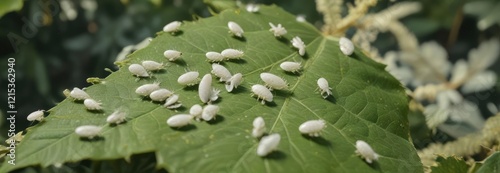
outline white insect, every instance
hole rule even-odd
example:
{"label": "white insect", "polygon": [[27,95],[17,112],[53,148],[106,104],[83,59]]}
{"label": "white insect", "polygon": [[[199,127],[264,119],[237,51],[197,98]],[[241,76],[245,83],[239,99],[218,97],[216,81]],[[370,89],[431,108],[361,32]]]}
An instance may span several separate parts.
{"label": "white insect", "polygon": [[216,116],[219,110],[219,107],[216,105],[208,105],[203,108],[202,115],[201,114],[202,119],[206,121],[211,121],[209,120],[215,119]]}
{"label": "white insect", "polygon": [[279,134],[275,133],[270,135],[262,137],[262,138],[259,143],[257,150],[257,155],[262,157],[266,156],[273,151],[276,150],[279,144],[281,138]]}
{"label": "white insect", "polygon": [[261,99],[262,100],[261,103],[264,104],[265,104],[265,101],[272,102],[273,100],[273,96],[270,90],[264,86],[259,84],[254,84],[251,89],[254,94],[257,95],[257,100]]}
{"label": "white insect", "polygon": [[228,23],[228,27],[230,31],[230,33],[231,33],[235,36],[239,37],[243,37],[243,33],[244,33],[243,29],[236,23],[232,21],[229,21]]}
{"label": "white insect", "polygon": [[224,50],[221,53],[222,57],[223,56],[227,59],[237,59],[243,57],[244,53],[245,52],[238,50],[229,48]]}
{"label": "white insect", "polygon": [[293,47],[297,48],[299,52],[299,55],[304,56],[305,52],[305,47],[306,47],[304,43],[301,39],[301,38],[297,36],[293,38],[291,42]]}
{"label": "white insect", "polygon": [[183,74],[178,78],[177,82],[182,85],[192,86],[197,84],[199,79],[198,80],[199,72],[195,71],[191,71]]}
{"label": "white insect", "polygon": [[285,71],[294,73],[299,72],[301,67],[301,63],[295,62],[285,61],[287,62],[284,62],[280,64],[280,68],[284,70]]}
{"label": "white insect", "polygon": [[164,26],[163,29],[164,32],[177,32],[179,29],[182,23],[183,22],[178,21],[175,21],[171,22]]}
{"label": "white insect", "polygon": [[31,113],[27,116],[27,120],[30,121],[42,121],[44,117],[44,110],[37,110],[39,111],[35,111]]}
{"label": "white insect", "polygon": [[119,124],[125,121],[127,113],[123,111],[117,110],[112,113],[112,114],[107,117],[106,122],[112,124]]}
{"label": "white insect", "polygon": [[146,61],[142,61],[142,66],[148,71],[155,71],[162,70],[164,67],[163,63],[159,63],[155,61],[147,60]]}
{"label": "white insect", "polygon": [[284,27],[283,28],[281,24],[278,24],[278,26],[276,26],[272,23],[270,22],[269,24],[271,28],[269,31],[273,32],[274,36],[276,37],[280,37],[286,34],[287,32],[287,31]]}
{"label": "white insect", "polygon": [[138,87],[135,91],[135,93],[140,95],[143,96],[148,96],[154,91],[160,89],[159,83],[155,82],[156,83],[149,84],[145,84]]}
{"label": "white insect", "polygon": [[150,75],[144,67],[138,64],[131,64],[128,68],[128,69],[134,76],[139,77],[149,77]]}
{"label": "white insect", "polygon": [[299,131],[303,134],[307,134],[312,137],[317,137],[319,136],[321,131],[326,127],[326,124],[324,120],[310,120],[303,123],[299,126]]}
{"label": "white insect", "polygon": [[214,89],[211,84],[212,82],[212,76],[209,74],[205,74],[201,81],[199,85],[198,91],[200,100],[204,103],[210,103],[208,102],[214,101],[218,99],[218,95],[220,92],[220,90]]}
{"label": "white insect", "polygon": [[211,73],[220,78],[219,81],[221,82],[225,82],[229,80],[232,76],[228,69],[223,66],[219,64],[214,63],[213,65],[212,63],[212,69]]}
{"label": "white insect", "polygon": [[296,21],[299,22],[306,22],[306,16],[302,14],[298,14],[296,18]]}
{"label": "white insect", "polygon": [[250,3],[246,5],[246,10],[249,12],[253,13],[258,12],[260,8],[259,5],[251,3]]}
{"label": "white insect", "polygon": [[164,56],[170,61],[174,61],[181,57],[182,54],[183,53],[176,50],[167,50],[164,52]]}
{"label": "white insect", "polygon": [[198,122],[201,118],[201,115],[203,110],[202,106],[198,104],[196,104],[191,107],[189,112],[191,116],[192,115]]}
{"label": "white insect", "polygon": [[339,41],[340,49],[344,55],[350,56],[353,52],[354,50],[354,46],[351,40],[345,37],[341,37]]}
{"label": "white insect", "polygon": [[167,124],[171,127],[177,127],[177,128],[185,126],[190,124],[192,119],[193,119],[193,116],[188,114],[177,114],[167,119]]}
{"label": "white insect", "polygon": [[207,52],[206,55],[207,59],[212,62],[219,62],[224,60],[224,56],[221,55],[223,54],[216,52]]}
{"label": "white insect", "polygon": [[262,136],[265,132],[266,129],[264,119],[262,117],[258,117],[254,119],[253,123],[252,136],[256,138],[258,138]]}
{"label": "white insect", "polygon": [[235,88],[236,88],[241,84],[242,80],[242,74],[240,73],[238,73],[234,75],[227,81],[226,82],[225,87],[228,92],[230,92]]}
{"label": "white insect", "polygon": [[219,96],[220,90],[215,88],[212,88],[212,91],[210,95],[210,102],[215,101],[217,100]]}
{"label": "white insect", "polygon": [[166,100],[164,106],[165,107],[169,109],[174,109],[178,108],[183,105],[180,103],[178,103],[179,95],[175,94],[171,96],[167,99]]}
{"label": "white insect", "polygon": [[90,98],[91,98],[86,92],[76,87],[74,87],[72,91],[71,91],[69,95],[70,97],[75,99],[78,100],[84,100]]}
{"label": "white insect", "polygon": [[284,79],[271,73],[261,73],[260,76],[260,78],[267,84],[265,85],[273,89],[277,89],[280,90],[285,89],[289,86],[288,85]]}
{"label": "white insect", "polygon": [[356,149],[355,153],[359,155],[363,158],[364,158],[366,162],[371,164],[374,161],[378,160],[379,155],[371,148],[371,146],[364,141],[362,140],[357,140],[356,143]]}
{"label": "white insect", "polygon": [[165,101],[168,97],[172,96],[173,92],[167,89],[163,88],[156,90],[152,92],[151,92],[149,96],[151,100],[161,102],[161,101]]}
{"label": "white insect", "polygon": [[82,125],[84,126],[80,126],[75,129],[75,132],[78,136],[90,139],[92,139],[97,136],[98,136],[102,129],[103,128],[98,126],[92,125]]}
{"label": "white insect", "polygon": [[92,99],[85,99],[84,102],[84,104],[87,110],[102,110],[102,106],[100,105],[103,104]]}
{"label": "white insect", "polygon": [[332,95],[331,89],[333,89],[329,87],[328,81],[324,78],[320,78],[317,80],[317,84],[321,92],[321,96],[325,99],[330,95]]}

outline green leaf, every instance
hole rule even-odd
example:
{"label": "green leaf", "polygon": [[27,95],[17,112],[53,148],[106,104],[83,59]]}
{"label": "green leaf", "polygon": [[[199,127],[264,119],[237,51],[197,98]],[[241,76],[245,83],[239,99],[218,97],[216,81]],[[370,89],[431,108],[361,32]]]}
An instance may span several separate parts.
{"label": "green leaf", "polygon": [[496,152],[488,157],[485,161],[483,165],[478,169],[476,173],[496,173],[500,172],[500,152],[496,151],[498,152]]}
{"label": "green leaf", "polygon": [[462,173],[468,172],[468,169],[469,167],[465,161],[461,158],[452,156],[453,157],[447,157],[445,158],[441,156],[439,156],[436,159],[437,164],[438,162],[438,166],[435,166],[431,167],[432,173],[441,173],[460,172],[464,172]]}
{"label": "green leaf", "polygon": [[[408,141],[407,98],[399,82],[384,70],[384,65],[375,62],[367,57],[357,48],[351,57],[341,54],[337,38],[324,36],[310,24],[297,22],[294,16],[274,6],[261,6],[259,13],[249,13],[242,9],[224,11],[216,16],[192,22],[184,22],[177,34],[159,32],[157,37],[145,48],[135,52],[119,64],[124,65],[118,71],[111,74],[98,84],[89,87],[85,90],[95,99],[103,102],[104,112],[87,112],[82,103],[66,99],[50,110],[50,115],[42,122],[28,129],[26,136],[17,147],[17,162],[15,166],[5,164],[0,169],[0,173],[27,166],[39,164],[43,166],[86,159],[108,159],[127,158],[134,154],[152,152],[156,154],[158,167],[166,169],[170,172],[422,172],[423,168],[412,144]],[[227,48],[241,49],[246,54],[241,60],[221,62],[232,73],[243,73],[244,79],[243,84],[231,93],[225,92],[223,84],[214,80],[213,87],[223,90],[215,103],[220,107],[217,119],[211,122],[195,122],[187,128],[169,128],[165,121],[174,114],[188,113],[193,104],[202,104],[197,94],[197,86],[184,88],[176,82],[177,78],[187,70],[199,71],[201,75],[210,73],[211,65],[206,60],[205,53],[209,51],[221,51]],[[180,95],[180,100],[184,106],[176,111],[166,109],[162,105],[140,97],[133,92],[139,85],[161,81],[161,87],[169,89]],[[285,91],[273,91],[274,101],[263,105],[251,95],[251,85],[263,83],[259,77],[261,72],[271,72],[288,80],[289,88]],[[263,158],[256,155],[258,140],[251,137],[252,121],[258,116],[262,116],[265,120],[268,133],[277,133],[282,135],[278,150]],[[154,73],[154,77],[138,80],[127,70],[128,64],[139,63],[144,60],[152,60],[167,63],[166,71]],[[313,138],[300,134],[298,127],[302,122],[323,118],[328,124],[319,137]],[[365,140],[380,156],[379,160],[369,165],[355,153],[355,140]],[[104,126],[100,140],[82,140],[73,132],[77,126],[90,124]],[[106,125],[105,117],[120,107],[128,111],[128,122],[115,126]],[[324,100],[320,95],[316,82],[319,77],[327,78],[334,94]],[[303,69],[301,73],[285,73],[278,65],[284,61],[302,62]],[[227,21],[235,21],[245,30],[244,39],[237,39],[228,34]],[[300,57],[289,41],[299,35],[307,45],[306,56]],[[277,39],[269,30],[269,22],[276,24],[281,23],[289,31],[283,38]],[[183,52],[181,61],[170,63],[163,56],[163,50],[174,49]]]}
{"label": "green leaf", "polygon": [[22,0],[4,0],[0,1],[0,18],[4,16],[5,14],[13,11],[17,11],[22,9],[24,1]]}

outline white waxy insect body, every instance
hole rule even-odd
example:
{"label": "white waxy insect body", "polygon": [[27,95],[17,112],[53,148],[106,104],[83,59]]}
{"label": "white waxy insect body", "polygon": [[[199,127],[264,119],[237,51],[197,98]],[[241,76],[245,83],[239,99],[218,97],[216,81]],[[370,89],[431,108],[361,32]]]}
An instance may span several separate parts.
{"label": "white waxy insect body", "polygon": [[224,56],[220,53],[216,52],[207,52],[206,55],[207,59],[212,62],[219,62],[224,60]]}
{"label": "white waxy insect body", "polygon": [[317,84],[320,90],[321,94],[321,96],[325,99],[330,95],[332,95],[331,89],[333,89],[329,87],[328,81],[324,78],[320,78],[317,80]]}
{"label": "white waxy insect body", "polygon": [[164,56],[170,61],[174,61],[181,57],[182,53],[182,52],[175,50],[167,50],[164,52]]}
{"label": "white waxy insect body", "polygon": [[231,33],[235,36],[239,37],[243,37],[243,33],[244,33],[243,29],[235,22],[231,21],[228,22],[228,27]]}
{"label": "white waxy insect body", "polygon": [[254,94],[257,95],[257,99],[262,99],[261,103],[264,104],[265,104],[265,101],[272,102],[273,100],[273,96],[270,90],[264,86],[259,84],[254,84],[251,89]]}
{"label": "white waxy insect body", "polygon": [[356,150],[355,152],[363,158],[364,158],[366,162],[371,164],[374,161],[378,160],[379,155],[373,150],[369,144],[362,140],[357,140],[356,143]]}
{"label": "white waxy insect body", "polygon": [[270,135],[262,137],[262,138],[259,143],[257,150],[257,155],[262,157],[266,156],[273,151],[276,150],[280,142],[280,135],[276,133]]}
{"label": "white waxy insect body", "polygon": [[196,104],[191,107],[189,112],[190,114],[191,115],[197,120],[199,121],[201,119],[201,115],[203,110],[202,106],[198,104]]}
{"label": "white waxy insect body", "polygon": [[207,75],[204,75],[199,85],[198,91],[199,93],[199,97],[202,102],[205,103],[209,102],[211,99],[212,88],[211,84],[212,80],[212,76],[209,74],[205,74]]}
{"label": "white waxy insect body", "polygon": [[345,37],[341,37],[339,41],[340,50],[341,50],[343,54],[349,56],[353,53],[354,49],[354,46],[351,40]]}
{"label": "white waxy insect body", "polygon": [[164,106],[168,108],[169,108],[169,106],[177,105],[175,104],[178,102],[179,96],[180,95],[174,94],[172,95],[168,98],[166,100]]}
{"label": "white waxy insect body", "polygon": [[37,110],[39,111],[35,111],[31,113],[27,116],[27,120],[30,121],[42,121],[44,117],[44,110]]}
{"label": "white waxy insect body", "polygon": [[155,71],[162,70],[164,66],[163,65],[162,63],[159,63],[155,61],[147,60],[146,61],[142,61],[142,66],[148,71]]}
{"label": "white waxy insect body", "polygon": [[265,132],[266,129],[264,119],[262,117],[258,117],[254,119],[253,123],[252,136],[256,138],[258,138],[262,136]]}
{"label": "white waxy insect body", "polygon": [[84,102],[84,104],[87,110],[102,110],[102,106],[100,105],[103,104],[92,99],[85,99]]}
{"label": "white waxy insect body", "polygon": [[75,132],[78,136],[90,139],[92,139],[100,134],[102,127],[97,126],[93,125],[82,125],[84,126],[80,126],[75,129]]}
{"label": "white waxy insect body", "polygon": [[177,114],[167,119],[167,124],[171,127],[177,127],[177,128],[185,126],[190,124],[192,119],[193,119],[193,116],[188,114]]}
{"label": "white waxy insect body", "polygon": [[225,57],[227,59],[237,59],[243,57],[244,53],[243,51],[238,50],[230,48],[226,49],[221,52],[221,55]]}
{"label": "white waxy insect body", "polygon": [[287,31],[284,27],[283,28],[281,24],[278,24],[278,26],[276,26],[272,23],[270,22],[269,24],[271,28],[270,31],[273,32],[274,36],[276,37],[280,37],[286,34],[287,32]]}
{"label": "white waxy insect body", "polygon": [[299,22],[306,22],[306,16],[302,14],[298,14],[296,18],[296,21]]}
{"label": "white waxy insect body", "polygon": [[303,134],[307,134],[312,137],[317,137],[319,136],[321,131],[326,127],[326,124],[324,120],[310,120],[303,123],[299,126],[299,131]]}
{"label": "white waxy insect body", "polygon": [[226,82],[225,87],[228,92],[230,92],[235,88],[236,88],[241,84],[242,80],[242,74],[240,73],[238,73],[234,75]]}
{"label": "white waxy insect body", "polygon": [[280,64],[280,68],[284,70],[285,71],[294,73],[299,72],[301,67],[301,63],[295,62],[285,61],[287,62],[284,62]]}
{"label": "white waxy insect body", "polygon": [[256,4],[251,3],[246,5],[246,9],[248,12],[255,13],[259,11],[260,7],[260,6]]}
{"label": "white waxy insect body", "polygon": [[179,29],[182,23],[183,22],[178,21],[175,21],[171,22],[164,26],[163,29],[164,32],[177,32]]}
{"label": "white waxy insect body", "polygon": [[136,64],[131,64],[128,68],[128,69],[134,76],[139,77],[149,77],[150,75],[147,71],[142,65]]}
{"label": "white waxy insect body", "polygon": [[183,74],[178,78],[177,82],[182,85],[192,86],[198,83],[198,80],[199,72],[195,71],[191,71]]}
{"label": "white waxy insect body", "polygon": [[83,100],[91,98],[86,92],[76,87],[70,92],[69,96],[77,100]]}
{"label": "white waxy insect body", "polygon": [[229,80],[232,76],[228,69],[223,66],[219,64],[214,63],[213,65],[212,63],[212,69],[211,73],[220,78],[219,82],[225,82]]}
{"label": "white waxy insect body", "polygon": [[165,101],[168,97],[172,96],[173,92],[167,89],[163,88],[156,90],[152,92],[151,92],[149,96],[151,100],[161,102],[161,101]]}
{"label": "white waxy insect body", "polygon": [[210,102],[215,101],[218,99],[220,91],[219,89],[213,88],[211,93],[210,94]]}
{"label": "white waxy insect body", "polygon": [[206,121],[211,121],[209,120],[215,119],[216,116],[219,110],[219,107],[216,105],[208,105],[203,108],[202,115],[201,114],[202,119]]}
{"label": "white waxy insect body", "polygon": [[148,96],[154,91],[160,89],[159,83],[153,83],[151,84],[145,84],[140,86],[135,90],[136,94],[138,94],[142,96]]}
{"label": "white waxy insect body", "polygon": [[297,36],[293,38],[291,42],[293,47],[297,48],[299,52],[299,55],[304,56],[305,52],[305,47],[306,47],[304,43],[301,39],[301,38]]}
{"label": "white waxy insect body", "polygon": [[271,73],[261,73],[260,76],[261,79],[265,82],[267,86],[273,89],[277,89],[280,90],[285,89],[289,86],[288,85],[284,79]]}
{"label": "white waxy insect body", "polygon": [[119,124],[125,121],[126,117],[126,115],[127,113],[123,111],[117,110],[112,113],[112,114],[108,116],[106,120],[108,122],[106,123],[115,124]]}

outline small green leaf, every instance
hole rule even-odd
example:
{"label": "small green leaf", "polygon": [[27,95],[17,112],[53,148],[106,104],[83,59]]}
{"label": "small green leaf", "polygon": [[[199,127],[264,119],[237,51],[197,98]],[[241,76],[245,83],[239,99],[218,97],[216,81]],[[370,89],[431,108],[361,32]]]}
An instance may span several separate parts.
{"label": "small green leaf", "polygon": [[498,152],[496,152],[488,157],[485,161],[483,165],[480,167],[476,173],[496,173],[500,172],[500,152],[496,151]]}
{"label": "small green leaf", "polygon": [[17,11],[22,9],[24,2],[23,0],[4,0],[0,1],[0,18],[4,16],[5,14],[13,11]]}
{"label": "small green leaf", "polygon": [[[0,173],[32,165],[46,166],[85,159],[97,160],[127,158],[135,154],[152,152],[156,154],[157,166],[172,172],[387,172],[422,172],[423,168],[413,146],[408,140],[408,102],[404,91],[399,82],[384,70],[384,66],[368,58],[358,49],[349,57],[340,52],[337,38],[324,36],[312,25],[296,21],[294,16],[274,6],[261,6],[259,13],[249,13],[242,9],[228,9],[213,17],[191,22],[184,22],[179,32],[174,34],[159,32],[147,47],[136,51],[119,64],[123,66],[98,83],[87,88],[86,92],[93,98],[103,103],[103,112],[88,112],[81,102],[66,99],[50,110],[44,121],[28,129],[25,137],[17,147],[17,162],[15,166],[4,164],[0,169]],[[213,102],[221,108],[215,121],[207,122],[195,122],[187,128],[178,129],[167,126],[166,120],[176,114],[187,113],[193,104],[202,104],[198,96],[197,87],[183,87],[177,83],[177,78],[188,70],[197,71],[202,75],[211,73],[211,64],[206,61],[205,53],[209,51],[221,51],[228,47],[244,51],[244,57],[239,60],[221,62],[232,74],[243,73],[244,82],[230,94],[224,90],[224,84],[214,80],[213,87],[223,90],[218,101]],[[161,86],[177,93],[183,106],[176,111],[167,109],[160,104],[138,96],[134,91],[139,85],[161,81]],[[259,76],[263,72],[270,72],[282,77],[290,83],[287,91],[274,90],[274,101],[263,105],[256,98],[251,96],[251,87],[255,84],[263,84]],[[251,136],[252,122],[258,116],[262,116],[266,122],[267,132],[281,134],[281,141],[276,151],[265,157],[260,157],[255,153],[259,141]],[[145,60],[152,60],[166,64],[166,70],[153,73],[153,78],[136,79],[126,68],[132,63],[140,63]],[[319,137],[313,138],[299,133],[298,128],[304,121],[323,118],[328,124]],[[381,157],[371,165],[355,154],[355,140],[365,140]],[[103,125],[103,131],[99,140],[82,140],[73,131],[80,125]],[[118,125],[106,125],[106,117],[117,109],[126,109],[128,122]],[[324,100],[318,91],[316,81],[321,77],[327,78],[333,95]],[[302,73],[287,73],[280,69],[279,64],[285,61],[301,62]],[[228,34],[227,21],[237,22],[245,31],[241,40]],[[293,48],[289,40],[299,35],[307,46],[305,57],[299,56],[297,49]],[[270,30],[269,22],[283,25],[289,32],[282,38],[275,38]],[[162,54],[166,49],[174,49],[183,52],[181,59],[175,62],[168,62]]]}
{"label": "small green leaf", "polygon": [[432,167],[431,166],[432,172],[433,173],[438,173],[463,172],[463,173],[467,172],[469,167],[465,161],[461,158],[452,156],[453,157],[447,157],[445,158],[441,156],[438,156],[436,159],[437,164],[438,162],[438,166]]}

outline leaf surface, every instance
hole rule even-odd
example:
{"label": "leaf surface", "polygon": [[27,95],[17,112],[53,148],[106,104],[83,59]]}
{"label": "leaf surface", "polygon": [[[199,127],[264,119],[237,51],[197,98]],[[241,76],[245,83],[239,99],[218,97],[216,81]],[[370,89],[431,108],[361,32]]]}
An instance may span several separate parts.
{"label": "leaf surface", "polygon": [[[414,148],[408,140],[407,99],[403,89],[397,80],[384,70],[384,66],[368,58],[357,48],[351,57],[341,54],[337,38],[324,36],[310,24],[297,22],[294,16],[275,6],[261,6],[259,13],[249,13],[242,9],[225,10],[216,16],[192,22],[184,22],[177,34],[159,32],[156,38],[145,48],[137,51],[118,64],[123,65],[118,71],[111,74],[100,83],[90,86],[86,90],[93,98],[103,103],[104,112],[87,112],[82,103],[66,99],[50,110],[50,114],[43,122],[31,127],[23,140],[18,146],[18,159],[15,166],[1,166],[0,172],[37,164],[44,166],[87,159],[107,159],[126,158],[139,153],[156,152],[158,166],[173,172],[422,172],[422,166]],[[216,119],[210,122],[195,122],[191,125],[180,129],[167,127],[166,120],[176,114],[187,113],[193,104],[202,104],[198,96],[197,87],[184,87],[176,83],[178,77],[187,70],[198,71],[201,76],[211,72],[211,66],[204,54],[209,51],[220,52],[227,48],[232,48],[244,51],[244,57],[239,60],[221,62],[232,74],[242,73],[244,80],[241,86],[229,93],[225,91],[224,84],[214,77],[212,85],[222,91],[218,100],[213,102],[221,108]],[[183,107],[175,111],[167,109],[160,104],[140,97],[133,92],[139,85],[161,81],[161,86],[179,94]],[[266,157],[260,157],[255,153],[259,141],[251,136],[252,120],[261,115],[265,120],[268,134],[277,132],[282,137],[277,150]],[[269,72],[284,78],[290,84],[287,90],[273,90],[274,100],[263,105],[251,93],[251,85],[263,83],[258,75],[263,72]],[[151,60],[167,63],[166,70],[154,73],[152,78],[136,80],[126,68],[132,63],[139,63],[144,60]],[[315,138],[300,134],[298,128],[304,121],[323,118],[328,124],[319,137]],[[380,156],[379,160],[369,165],[355,153],[355,140],[365,140]],[[89,124],[102,125],[104,129],[99,140],[82,140],[73,132],[76,127]],[[120,107],[128,112],[128,122],[115,126],[106,125],[105,117]],[[316,80],[321,77],[327,78],[334,94],[324,100],[317,89]],[[303,70],[299,73],[287,73],[280,69],[279,64],[285,61],[301,62]],[[243,40],[232,37],[227,28],[227,21],[235,21],[245,30]],[[296,49],[291,46],[290,39],[299,35],[306,45],[306,56],[300,57]],[[275,38],[270,30],[269,22],[282,24],[289,32],[282,38]],[[183,53],[179,61],[169,62],[162,56],[166,49],[174,49]]]}

